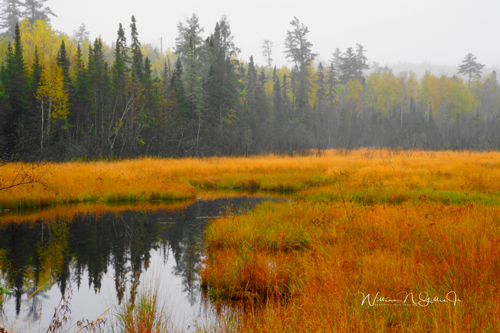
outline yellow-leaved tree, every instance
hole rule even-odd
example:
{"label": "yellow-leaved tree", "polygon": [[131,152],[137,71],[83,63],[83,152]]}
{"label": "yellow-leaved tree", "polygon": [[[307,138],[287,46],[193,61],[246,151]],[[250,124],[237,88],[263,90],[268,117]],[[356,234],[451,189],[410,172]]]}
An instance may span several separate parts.
{"label": "yellow-leaved tree", "polygon": [[57,120],[64,120],[63,128],[67,128],[66,120],[69,112],[68,109],[68,93],[64,88],[64,79],[61,67],[53,60],[43,71],[41,76],[40,85],[37,90],[36,97],[41,103],[41,151],[43,151],[44,136],[49,136],[52,123]]}

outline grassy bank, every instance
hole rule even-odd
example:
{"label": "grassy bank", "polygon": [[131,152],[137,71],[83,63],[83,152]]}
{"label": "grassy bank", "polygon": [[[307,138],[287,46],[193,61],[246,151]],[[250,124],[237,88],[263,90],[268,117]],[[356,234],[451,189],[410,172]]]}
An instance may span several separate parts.
{"label": "grassy bank", "polygon": [[367,152],[358,152],[346,158],[350,163],[332,166],[325,172],[330,181],[327,185],[303,190],[291,201],[284,203],[264,203],[247,215],[213,220],[206,232],[207,257],[202,273],[203,284],[212,300],[237,299],[246,310],[242,312],[236,311],[238,326],[233,330],[244,332],[287,332],[292,331],[337,332],[496,332],[500,323],[500,283],[497,278],[500,273],[500,208],[498,204],[498,154],[484,153],[415,153],[411,156],[395,155],[387,151],[374,151],[367,157]]}
{"label": "grassy bank", "polygon": [[[36,167],[35,172],[41,175],[46,185],[36,184],[15,187],[7,190],[0,191],[0,205],[2,209],[19,209],[54,205],[60,203],[89,202],[143,202],[155,200],[166,201],[192,199],[196,197],[196,191],[202,189],[254,189],[276,191],[297,191],[321,186],[334,185],[337,189],[339,181],[345,188],[347,197],[359,201],[367,200],[370,205],[381,189],[393,196],[401,192],[401,200],[406,201],[407,191],[413,191],[417,194],[432,197],[439,201],[441,197],[449,197],[450,201],[466,199],[483,201],[496,204],[500,188],[500,152],[435,152],[361,149],[356,151],[330,150],[319,155],[301,156],[278,156],[272,155],[243,158],[222,157],[171,159],[146,159],[111,162],[89,162],[49,163]],[[11,163],[0,168],[0,186],[10,185],[19,170],[31,167],[21,163]],[[337,196],[327,189],[314,192],[307,195],[323,196],[325,200],[337,200]]]}
{"label": "grassy bank", "polygon": [[[350,206],[346,209],[340,202],[321,203],[309,201],[286,203],[265,203],[248,215],[213,221],[207,232],[206,239],[209,256],[202,274],[204,283],[213,299],[228,298],[252,301],[259,305],[254,313],[248,311],[241,316],[239,331],[308,331],[375,332],[423,332],[427,331],[460,332],[495,331],[500,323],[500,284],[497,277],[500,273],[500,208],[481,205],[446,205],[431,203],[416,205],[388,205],[376,204],[369,207]],[[411,292],[417,305],[408,299],[405,305],[374,301],[377,296],[402,300]],[[448,301],[432,303],[421,302],[422,293]],[[363,301],[363,295],[370,295],[374,307]],[[453,302],[456,296],[461,302]]]}

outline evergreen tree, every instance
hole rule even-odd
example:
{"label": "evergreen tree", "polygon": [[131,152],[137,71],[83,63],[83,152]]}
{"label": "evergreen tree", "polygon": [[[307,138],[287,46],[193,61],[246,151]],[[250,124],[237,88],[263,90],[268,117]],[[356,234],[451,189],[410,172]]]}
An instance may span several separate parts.
{"label": "evergreen tree", "polygon": [[15,27],[19,22],[22,15],[21,11],[19,8],[23,6],[22,2],[18,0],[4,0],[1,6],[2,12],[0,15],[0,29],[5,30],[1,35],[11,38],[15,36]]}
{"label": "evergreen tree", "polygon": [[87,40],[88,42],[90,34],[86,29],[85,23],[84,25],[82,22],[82,24],[78,29],[73,31],[73,37],[76,41],[78,44],[82,44],[83,42]]}
{"label": "evergreen tree", "polygon": [[308,116],[310,83],[309,78],[309,73],[308,68],[318,54],[313,52],[312,51],[312,43],[307,40],[308,28],[295,17],[294,20],[290,23],[293,27],[293,30],[288,30],[285,42],[285,49],[286,57],[291,59],[295,65],[297,75],[296,79],[292,74],[292,84],[298,87],[296,101],[295,98],[295,92],[294,95],[294,104],[296,107],[298,112],[303,118],[307,120]]}
{"label": "evergreen tree", "polygon": [[176,38],[176,42],[175,53],[180,54],[185,62],[187,61],[191,52],[193,53],[194,61],[198,61],[201,55],[203,47],[203,39],[201,35],[205,30],[199,26],[199,19],[197,15],[193,14],[191,18],[186,19],[185,25],[180,21],[177,26],[178,34]]}
{"label": "evergreen tree", "polygon": [[317,56],[317,53],[312,52],[312,43],[308,41],[306,37],[309,32],[308,28],[303,24],[294,16],[294,20],[289,23],[293,26],[293,30],[287,30],[287,36],[285,42],[285,48],[286,58],[290,58],[299,69],[302,73]]}
{"label": "evergreen tree", "polygon": [[184,121],[189,121],[191,117],[188,111],[186,98],[185,97],[184,87],[183,80],[183,69],[182,64],[180,59],[178,57],[175,65],[175,69],[171,77],[170,87],[171,91],[171,96],[174,97],[178,104],[178,112],[182,117]]}
{"label": "evergreen tree", "polygon": [[481,77],[482,71],[482,70],[485,65],[476,62],[476,58],[472,53],[468,53],[465,57],[466,58],[462,61],[462,65],[459,66],[457,74],[461,74],[466,75],[468,78],[468,89],[470,89],[470,85],[472,78],[477,79]]}
{"label": "evergreen tree", "polygon": [[246,99],[248,112],[250,116],[250,119],[254,119],[255,115],[256,103],[257,78],[257,73],[254,62],[253,57],[251,55],[249,64],[246,79],[247,77],[247,94]]}
{"label": "evergreen tree", "polygon": [[148,56],[146,56],[146,58],[144,60],[144,64],[143,69],[144,67],[143,81],[142,79],[145,88],[146,88],[147,91],[150,91],[152,88],[152,64]]}
{"label": "evergreen tree", "polygon": [[346,52],[342,55],[341,60],[340,69],[341,73],[340,77],[341,83],[345,85],[351,80],[357,77],[358,73],[357,68],[357,57],[352,47],[348,47]]}
{"label": "evergreen tree", "polygon": [[200,62],[196,60],[194,44],[190,42],[190,48],[186,64],[186,68],[184,84],[185,90],[185,96],[188,103],[190,122],[191,138],[195,140],[194,150],[193,154],[198,155],[200,133],[202,118],[201,112],[202,100],[202,92],[201,81],[199,76]]}
{"label": "evergreen tree", "polygon": [[50,24],[50,16],[58,17],[53,13],[50,7],[46,7],[45,4],[48,0],[25,0],[25,10],[23,14],[28,17],[29,21],[32,25],[38,20],[43,20]]}
{"label": "evergreen tree", "polygon": [[215,142],[211,145],[206,147],[211,154],[222,153],[227,153],[230,149],[238,149],[234,146],[239,143],[237,139],[231,140],[228,136],[234,134],[239,117],[238,113],[240,109],[239,103],[239,94],[241,87],[237,73],[235,60],[240,50],[235,46],[227,18],[224,15],[221,20],[217,22],[213,33],[208,40],[207,48],[210,55],[208,60],[209,70],[204,85],[205,107],[207,119],[208,131]]}
{"label": "evergreen tree", "polygon": [[68,121],[73,127],[73,137],[76,142],[79,143],[82,136],[88,128],[88,122],[85,121],[89,119],[90,113],[90,96],[91,96],[89,79],[86,71],[83,57],[80,44],[78,44],[76,53],[74,70],[75,72],[73,85],[73,92],[70,96],[70,104],[72,108]]}
{"label": "evergreen tree", "polygon": [[115,96],[118,96],[124,92],[125,88],[125,82],[126,78],[125,69],[125,62],[123,58],[122,45],[118,37],[115,47],[114,55],[113,70],[112,68],[113,74],[113,80],[115,91]]}
{"label": "evergreen tree", "polygon": [[141,44],[138,38],[138,34],[136,25],[136,21],[134,16],[132,16],[132,23],[130,24],[131,30],[131,38],[132,42],[131,46],[132,58],[132,76],[137,82],[142,81],[143,77],[143,55],[141,49]]}
{"label": "evergreen tree", "polygon": [[28,104],[29,110],[26,125],[26,131],[32,139],[36,141],[31,145],[31,148],[38,147],[40,129],[39,131],[39,121],[38,117],[40,110],[40,101],[36,98],[36,94],[41,82],[41,78],[43,70],[40,60],[38,49],[39,48],[35,48],[35,54],[33,63],[31,66],[30,89],[29,87]]}
{"label": "evergreen tree", "polygon": [[273,72],[273,96],[274,116],[275,124],[279,127],[281,127],[284,121],[283,99],[281,89],[281,84],[278,76],[277,75],[276,67],[275,65]]}
{"label": "evergreen tree", "polygon": [[369,67],[367,63],[367,58],[364,54],[366,51],[362,45],[358,44],[356,44],[356,65],[354,71],[355,69],[355,76],[360,82],[363,86],[365,85],[365,81],[363,71],[369,69]]}
{"label": "evergreen tree", "polygon": [[272,52],[273,42],[269,40],[264,40],[262,47],[262,53],[266,60],[267,65],[270,69],[271,68],[273,59],[272,58]]}
{"label": "evergreen tree", "polygon": [[323,142],[326,137],[327,128],[324,127],[327,125],[326,113],[327,95],[325,77],[324,69],[321,61],[316,72],[316,78],[315,83],[317,87],[316,94],[316,101],[313,114],[314,118],[314,130],[315,134],[316,142],[318,149],[324,146]]}
{"label": "evergreen tree", "polygon": [[24,124],[27,113],[28,106],[27,99],[27,94],[26,65],[24,59],[19,27],[16,23],[15,31],[14,48],[9,44],[7,54],[4,82],[7,104],[4,113],[3,133],[6,153],[13,153],[15,145],[19,143],[24,131]]}
{"label": "evergreen tree", "polygon": [[64,40],[63,40],[57,55],[57,63],[62,69],[62,71],[64,78],[65,89],[69,89],[69,86],[71,82],[70,75],[70,59],[68,58]]}
{"label": "evergreen tree", "polygon": [[126,73],[128,73],[128,71],[131,61],[128,50],[126,38],[124,29],[123,28],[121,22],[119,25],[118,33],[117,31],[118,36],[117,41],[120,45],[121,57],[124,64],[125,72]]}

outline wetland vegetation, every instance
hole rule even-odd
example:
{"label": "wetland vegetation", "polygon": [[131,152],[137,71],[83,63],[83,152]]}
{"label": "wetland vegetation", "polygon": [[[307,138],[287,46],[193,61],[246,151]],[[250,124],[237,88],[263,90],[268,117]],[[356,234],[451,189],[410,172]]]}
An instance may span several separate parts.
{"label": "wetland vegetation", "polygon": [[[45,164],[48,186],[36,184],[30,189],[18,187],[0,193],[1,206],[11,211],[2,215],[1,229],[5,229],[20,220],[36,222],[61,208],[59,216],[73,216],[88,208],[106,217],[105,211],[114,209],[117,216],[135,213],[119,205],[110,205],[112,198],[138,203],[152,214],[168,201],[179,207],[202,198],[209,199],[221,195],[216,189],[241,189],[264,190],[271,195],[286,191],[289,201],[264,202],[243,215],[230,215],[209,221],[203,237],[203,254],[195,259],[199,282],[211,306],[224,309],[210,325],[197,328],[201,331],[327,331],[352,332],[431,331],[454,332],[495,331],[500,321],[499,305],[500,243],[500,153],[496,152],[358,149],[354,150],[332,150],[296,156],[265,155],[245,158],[225,157],[173,159],[144,159],[128,161]],[[91,196],[93,205],[55,205],[64,202],[85,201]],[[20,207],[38,207],[46,205],[45,209],[28,211],[22,216]],[[122,183],[134,193],[130,196],[123,190]],[[11,173],[2,167],[4,180]],[[162,203],[155,201],[163,195],[168,193]],[[104,222],[95,227],[104,228],[111,227]],[[66,228],[77,228],[73,221]],[[76,260],[73,250],[68,259]],[[3,259],[11,254],[4,250]]]}

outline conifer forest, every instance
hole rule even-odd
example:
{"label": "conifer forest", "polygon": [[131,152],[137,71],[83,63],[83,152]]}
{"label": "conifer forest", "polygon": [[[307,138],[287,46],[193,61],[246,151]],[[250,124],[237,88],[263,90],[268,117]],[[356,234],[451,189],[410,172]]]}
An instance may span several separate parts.
{"label": "conifer forest", "polygon": [[272,62],[273,43],[267,40],[254,52],[263,52],[267,60],[265,64],[256,64],[252,58],[240,60],[228,19],[223,15],[210,33],[205,33],[195,14],[177,25],[178,33],[176,44],[165,52],[140,41],[140,23],[132,16],[130,24],[117,26],[116,42],[107,46],[100,38],[90,41],[84,25],[70,37],[51,28],[49,16],[54,14],[46,8],[33,17],[27,16],[13,27],[4,23],[5,33],[0,42],[0,145],[5,158],[61,160],[83,159],[126,158],[141,156],[176,157],[300,152],[310,149],[377,147],[396,147],[432,150],[457,149],[498,149],[500,142],[500,89],[495,72],[482,76],[482,66],[472,53],[467,54],[454,76],[436,76],[428,71],[421,79],[411,72],[392,73],[391,68],[369,65],[366,51],[360,43],[341,51],[332,44],[331,60],[326,63],[317,61],[314,46],[308,39],[309,29],[297,18],[293,18],[284,40],[288,65],[278,68]]}

